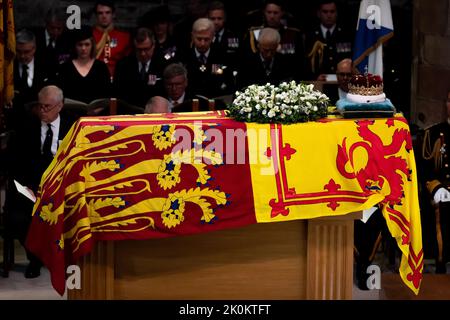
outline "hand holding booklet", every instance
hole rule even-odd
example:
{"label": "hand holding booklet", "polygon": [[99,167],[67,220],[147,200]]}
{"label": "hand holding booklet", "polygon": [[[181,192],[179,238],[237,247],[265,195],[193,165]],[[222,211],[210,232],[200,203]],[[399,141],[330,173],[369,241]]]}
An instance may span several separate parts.
{"label": "hand holding booklet", "polygon": [[17,191],[22,194],[29,199],[34,203],[36,202],[36,197],[33,192],[33,191],[26,187],[22,185],[18,182],[15,179],[14,181]]}

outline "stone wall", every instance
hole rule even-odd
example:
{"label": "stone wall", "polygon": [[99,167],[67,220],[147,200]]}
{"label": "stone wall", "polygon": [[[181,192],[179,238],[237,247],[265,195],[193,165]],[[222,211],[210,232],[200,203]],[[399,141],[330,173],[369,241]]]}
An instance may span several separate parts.
{"label": "stone wall", "polygon": [[412,85],[412,121],[421,127],[426,127],[436,123],[440,122],[446,118],[446,114],[445,101],[447,97],[447,93],[450,88],[450,0],[415,0],[414,6],[413,47],[413,52],[414,58],[413,62]]}
{"label": "stone wall", "polygon": [[[67,7],[71,5],[79,5],[82,15],[82,24],[93,24],[94,19],[92,10],[96,0],[43,0],[39,1],[31,0],[15,0],[14,3],[16,25],[17,29],[24,27],[30,27],[43,26],[43,21],[46,11],[53,6]],[[180,16],[184,13],[183,4],[186,0],[172,0],[168,1],[160,0],[116,0],[116,25],[123,28],[133,28],[136,23],[136,19],[153,7],[165,3],[167,3],[172,14],[176,16]]]}

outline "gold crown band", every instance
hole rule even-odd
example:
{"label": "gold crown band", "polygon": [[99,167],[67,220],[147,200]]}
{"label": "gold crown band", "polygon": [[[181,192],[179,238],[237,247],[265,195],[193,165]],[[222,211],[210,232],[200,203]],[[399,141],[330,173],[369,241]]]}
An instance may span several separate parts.
{"label": "gold crown band", "polygon": [[355,85],[349,83],[348,87],[349,89],[349,93],[354,94],[360,95],[367,96],[379,95],[383,93],[383,84],[382,84],[375,86],[367,87]]}

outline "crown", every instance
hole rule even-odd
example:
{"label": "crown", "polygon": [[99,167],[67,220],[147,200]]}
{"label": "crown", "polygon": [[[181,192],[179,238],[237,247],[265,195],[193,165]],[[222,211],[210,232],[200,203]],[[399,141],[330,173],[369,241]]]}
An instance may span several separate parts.
{"label": "crown", "polygon": [[367,74],[365,75],[354,75],[351,79],[348,85],[349,93],[357,95],[368,96],[372,96],[379,95],[383,94],[383,82],[382,78],[378,75]]}

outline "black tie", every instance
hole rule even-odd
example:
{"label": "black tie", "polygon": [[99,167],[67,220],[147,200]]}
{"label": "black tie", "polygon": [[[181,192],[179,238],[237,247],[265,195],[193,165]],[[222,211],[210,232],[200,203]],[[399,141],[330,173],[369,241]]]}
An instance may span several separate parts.
{"label": "black tie", "polygon": [[214,43],[215,45],[219,45],[220,41],[220,35],[221,34],[217,33],[215,35]]}
{"label": "black tie", "polygon": [[267,76],[268,75],[271,73],[271,60],[264,60],[264,65]]}
{"label": "black tie", "polygon": [[324,39],[328,42],[331,38],[331,33],[330,29],[327,29],[326,34],[326,39]]}
{"label": "black tie", "polygon": [[53,39],[49,39],[48,46],[47,44],[47,49],[51,51],[54,49],[54,41]]}
{"label": "black tie", "polygon": [[24,64],[22,66],[22,75],[21,79],[22,85],[23,87],[28,88],[28,65]]}
{"label": "black tie", "polygon": [[142,63],[141,65],[140,76],[142,81],[146,82],[147,78],[146,80],[147,75],[146,68],[146,64]]}
{"label": "black tie", "polygon": [[51,159],[53,156],[51,149],[53,137],[53,133],[52,129],[51,124],[46,124],[48,125],[48,129],[46,135],[43,146],[43,156],[47,159]]}
{"label": "black tie", "polygon": [[199,60],[201,64],[206,64],[207,59],[205,55],[206,54],[201,53],[199,56]]}

